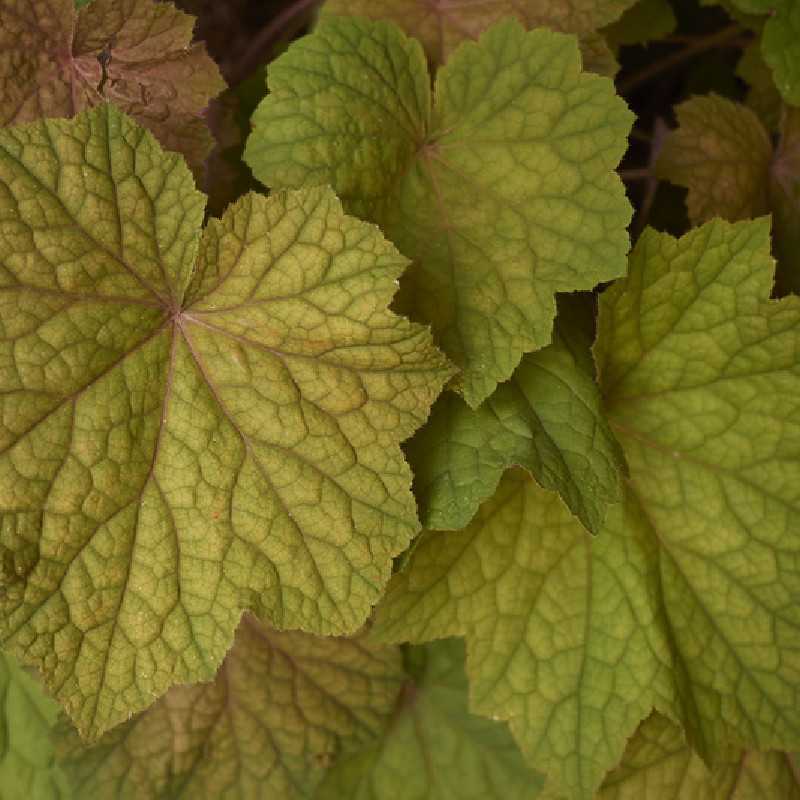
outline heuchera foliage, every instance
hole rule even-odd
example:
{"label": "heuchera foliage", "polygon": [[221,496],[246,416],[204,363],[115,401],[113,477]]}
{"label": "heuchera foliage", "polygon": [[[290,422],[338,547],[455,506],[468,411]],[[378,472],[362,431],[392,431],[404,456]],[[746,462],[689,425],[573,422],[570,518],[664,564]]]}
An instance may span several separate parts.
{"label": "heuchera foliage", "polygon": [[[264,2],[254,32],[241,0],[224,7],[195,0],[0,0],[0,800],[630,800],[800,800],[800,299],[800,3],[751,0],[511,0]],[[192,38],[228,15],[250,43],[241,63],[266,65],[243,82],[232,59]]]}

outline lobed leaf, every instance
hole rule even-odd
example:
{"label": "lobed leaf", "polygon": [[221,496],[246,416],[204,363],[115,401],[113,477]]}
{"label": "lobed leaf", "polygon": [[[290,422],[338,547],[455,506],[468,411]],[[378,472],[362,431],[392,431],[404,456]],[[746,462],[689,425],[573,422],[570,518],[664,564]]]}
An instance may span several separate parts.
{"label": "lobed leaf", "polygon": [[715,95],[693,98],[677,107],[679,127],[667,140],[657,164],[657,174],[688,189],[687,203],[690,217],[695,223],[719,217],[734,221],[771,212],[774,216],[774,248],[778,261],[777,281],[782,290],[795,290],[800,287],[800,238],[797,233],[800,222],[800,110],[786,108],[780,116],[777,146],[773,148],[770,133],[751,109]]}
{"label": "lobed leaf", "polygon": [[603,532],[593,540],[555,494],[539,488],[524,472],[507,471],[493,498],[484,503],[470,526],[457,533],[425,532],[419,541],[405,570],[394,578],[378,611],[375,633],[381,640],[421,642],[452,635],[466,636],[472,710],[487,716],[509,720],[511,730],[532,767],[546,774],[554,788],[570,797],[591,798],[608,770],[619,761],[627,740],[658,697],[668,693],[669,647],[654,586],[658,583],[658,546],[647,536],[641,510],[633,503],[611,507]]}
{"label": "lobed leaf", "polygon": [[523,355],[550,343],[556,292],[588,288],[624,273],[630,208],[614,169],[624,150],[632,118],[608,79],[582,73],[575,38],[541,29],[527,33],[513,20],[496,25],[476,43],[465,44],[436,75],[433,104],[422,48],[391,25],[359,19],[332,19],[295,44],[269,67],[269,94],[256,111],[244,157],[258,179],[273,188],[330,182],[351,212],[376,222],[415,264],[405,280],[402,304],[432,326],[443,348],[461,369],[465,401],[475,408],[503,381],[510,377]]}
{"label": "lobed leaf", "polygon": [[708,762],[722,762],[731,747],[797,749],[800,735],[797,717],[800,617],[795,599],[800,593],[800,543],[795,535],[800,505],[800,300],[769,301],[772,278],[768,227],[764,220],[732,225],[715,220],[677,240],[648,230],[640,239],[631,258],[630,276],[602,294],[596,352],[607,416],[626,453],[631,473],[624,506],[612,508],[600,536],[591,541],[560,501],[518,473],[509,473],[466,531],[448,534],[424,533],[378,611],[376,635],[385,640],[419,642],[449,635],[466,636],[472,705],[478,713],[506,718],[532,766],[548,774],[556,790],[581,799],[591,797],[608,769],[619,760],[627,736],[654,705],[682,722],[691,746]]}
{"label": "lobed leaf", "polygon": [[287,800],[309,797],[332,763],[369,744],[384,729],[404,677],[399,649],[376,647],[356,639],[322,638],[296,632],[282,633],[264,628],[249,614],[241,622],[233,648],[226,657],[215,680],[206,684],[174,687],[152,707],[87,748],[73,731],[61,727],[58,758],[79,796],[101,800],[189,800],[229,800],[270,796]]}
{"label": "lobed leaf", "polygon": [[433,68],[443,65],[463,42],[477,39],[492,26],[504,20],[515,19],[528,30],[540,27],[579,35],[584,61],[590,71],[611,76],[619,69],[604,40],[596,32],[602,27],[615,22],[636,0],[559,0],[542,4],[539,0],[484,0],[478,4],[467,0],[455,0],[446,4],[432,4],[426,0],[326,0],[321,9],[322,20],[337,16],[361,16],[376,20],[386,20],[397,24],[404,32],[420,41]]}
{"label": "lobed leaf", "polygon": [[314,797],[318,800],[442,800],[533,800],[541,787],[541,779],[526,766],[505,725],[470,714],[467,708],[467,682],[463,667],[463,646],[455,639],[432,644],[413,652],[416,676],[405,684],[392,718],[380,740],[350,757],[337,762],[328,773]]}
{"label": "lobed leaf", "polygon": [[176,9],[172,4],[147,0],[94,0],[76,5],[74,0],[0,0],[0,125],[18,124],[46,117],[67,117],[105,102],[111,102],[153,132],[164,147],[181,152],[196,169],[212,149],[213,140],[200,114],[211,99],[226,87],[214,62],[208,57],[203,44],[191,44],[194,18]]}
{"label": "lobed leaf", "polygon": [[423,525],[437,530],[460,529],[470,522],[480,503],[493,494],[505,469],[514,465],[526,467],[542,486],[558,491],[569,508],[592,534],[600,530],[609,506],[622,500],[620,473],[624,471],[624,457],[603,416],[599,391],[595,383],[588,336],[584,338],[562,304],[555,328],[553,344],[536,353],[526,355],[508,382],[504,383],[475,411],[452,393],[444,393],[435,404],[429,421],[405,448],[415,475],[414,486]]}
{"label": "lobed leaf", "polygon": [[769,209],[768,180],[772,149],[769,135],[752,109],[716,95],[690,98],[676,107],[678,128],[668,137],[657,163],[657,175],[688,188],[687,204],[690,218],[694,223],[703,222],[719,216],[732,221],[763,215]]}
{"label": "lobed leaf", "polygon": [[353,632],[362,625],[390,574],[392,560],[419,530],[410,472],[399,446],[421,423],[452,369],[431,343],[429,332],[386,310],[406,262],[374,227],[346,216],[329,189],[245,196],[201,232],[204,202],[180,156],[165,154],[147,132],[110,106],[68,120],[47,121],[0,131],[0,245],[4,254],[0,283],[0,514],[0,636],[17,656],[39,668],[83,735],[93,737],[151,703],[172,684],[209,679],[228,649],[243,609],[250,609],[277,628],[299,628],[323,634]]}

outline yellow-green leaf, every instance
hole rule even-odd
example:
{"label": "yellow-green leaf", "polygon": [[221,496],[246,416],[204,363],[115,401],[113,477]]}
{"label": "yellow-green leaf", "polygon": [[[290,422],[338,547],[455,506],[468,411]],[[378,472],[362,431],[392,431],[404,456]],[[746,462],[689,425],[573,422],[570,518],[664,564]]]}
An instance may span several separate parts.
{"label": "yellow-green leaf", "polygon": [[582,72],[575,38],[543,29],[529,32],[510,19],[491,28],[475,43],[465,43],[436,75],[433,100],[422,48],[392,25],[355,18],[333,18],[291,46],[268,70],[269,94],[256,111],[245,157],[259,179],[273,188],[330,182],[351,212],[377,222],[403,253],[415,261],[404,282],[402,304],[433,328],[444,350],[464,370],[461,379],[466,403],[476,408],[501,381],[509,378],[524,354],[549,344],[555,310],[554,293],[588,288],[624,273],[630,208],[614,169],[624,151],[632,117],[608,79]]}
{"label": "yellow-green leaf", "polygon": [[346,216],[329,189],[245,196],[201,232],[204,202],[180,156],[165,153],[148,133],[111,107],[104,106],[70,120],[47,121],[0,131],[0,404],[0,635],[14,653],[40,670],[83,734],[95,736],[149,704],[172,684],[211,678],[227,650],[243,609],[251,609],[274,626],[323,633],[352,632],[361,626],[388,579],[392,561],[418,529],[411,474],[398,445],[416,430],[452,369],[431,343],[429,331],[386,310],[406,261],[375,227]]}
{"label": "yellow-green leaf", "polygon": [[413,674],[407,680],[391,719],[379,740],[350,757],[337,761],[328,773],[315,796],[315,800],[458,800],[535,800],[541,785],[541,778],[527,767],[505,725],[473,715],[467,710],[467,681],[464,672],[464,647],[458,640],[447,640],[411,650],[408,660]]}

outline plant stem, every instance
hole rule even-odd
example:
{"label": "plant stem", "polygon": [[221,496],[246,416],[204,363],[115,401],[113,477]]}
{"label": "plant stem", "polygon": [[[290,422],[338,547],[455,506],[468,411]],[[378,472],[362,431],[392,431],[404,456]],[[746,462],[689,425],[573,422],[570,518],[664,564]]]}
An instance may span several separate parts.
{"label": "plant stem", "polygon": [[686,47],[664,58],[649,65],[642,70],[620,81],[617,85],[618,92],[623,95],[664,72],[704,51],[723,46],[739,46],[741,42],[733,42],[742,36],[745,32],[738,24],[733,24],[710,35],[697,39]]}
{"label": "plant stem", "polygon": [[296,17],[320,4],[322,0],[295,0],[269,22],[252,40],[250,45],[229,76],[230,87],[236,86],[252,73],[265,59],[271,47],[278,41],[285,30]]}
{"label": "plant stem", "polygon": [[648,168],[643,168],[639,169],[626,169],[618,170],[618,174],[623,181],[633,181],[646,180],[652,178],[652,171]]}

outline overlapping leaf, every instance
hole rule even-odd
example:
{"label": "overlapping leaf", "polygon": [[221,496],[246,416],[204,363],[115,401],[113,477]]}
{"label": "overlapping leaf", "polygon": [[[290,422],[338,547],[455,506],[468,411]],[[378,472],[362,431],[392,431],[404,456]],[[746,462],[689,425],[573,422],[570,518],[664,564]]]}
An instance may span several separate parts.
{"label": "overlapping leaf", "polygon": [[45,695],[39,683],[19,667],[12,658],[0,652],[0,798],[7,800],[26,798],[30,800],[69,800],[72,796],[65,774],[56,762],[50,735],[58,714],[57,704]]}
{"label": "overlapping leaf", "polygon": [[494,497],[484,504],[469,528],[457,533],[426,532],[414,549],[407,568],[394,579],[378,614],[377,634],[390,640],[424,641],[450,635],[466,635],[472,706],[475,712],[510,720],[511,729],[532,766],[550,777],[553,786],[570,797],[591,798],[608,770],[619,761],[628,738],[659,696],[669,692],[666,673],[670,658],[662,611],[653,588],[658,582],[658,547],[644,532],[646,525],[637,506],[611,508],[606,528],[593,540],[555,494],[541,489],[521,470],[505,474]]}
{"label": "overlapping leaf", "polygon": [[800,774],[797,770],[796,757],[786,753],[749,751],[734,754],[715,771],[709,771],[698,756],[688,747],[678,727],[658,713],[653,713],[639,728],[629,743],[621,764],[606,778],[597,800],[626,800],[630,798],[652,798],[656,800],[775,800],[798,800],[800,796]]}
{"label": "overlapping leaf", "polygon": [[293,45],[268,70],[270,93],[253,116],[255,128],[244,155],[259,179],[273,188],[330,182],[350,211],[379,223],[401,251],[416,261],[404,284],[404,305],[433,327],[444,349],[462,368],[466,402],[475,407],[515,370],[522,354],[550,343],[555,292],[587,288],[624,272],[630,209],[614,169],[624,150],[631,117],[609,80],[582,72],[574,38],[544,30],[527,33],[513,20],[493,27],[476,43],[465,44],[437,74],[432,108],[430,84],[421,47],[391,25],[359,19],[332,19]]}
{"label": "overlapping leaf", "polygon": [[43,117],[67,117],[104,102],[112,102],[151,130],[165,147],[182,152],[196,168],[210,151],[213,141],[200,114],[211,99],[225,87],[217,68],[201,44],[191,44],[194,19],[169,4],[147,0],[96,0],[76,10],[74,0],[0,0],[0,125],[26,122]]}
{"label": "overlapping leaf", "polygon": [[780,118],[778,145],[773,148],[769,132],[750,108],[715,95],[693,98],[677,107],[679,127],[667,140],[657,166],[659,176],[688,188],[687,204],[691,221],[700,222],[719,217],[734,221],[773,212],[775,221],[774,244],[779,265],[778,280],[783,288],[794,290],[800,287],[800,142],[800,109],[786,109]]}
{"label": "overlapping leaf", "polygon": [[444,63],[462,42],[476,39],[493,25],[505,19],[515,19],[528,29],[543,27],[562,32],[580,35],[583,55],[588,70],[609,74],[608,54],[602,52],[605,43],[596,31],[618,19],[636,0],[558,0],[544,4],[538,0],[487,0],[477,3],[467,0],[452,0],[446,3],[432,3],[427,0],[326,0],[321,10],[322,17],[345,15],[362,16],[377,20],[388,20],[397,24],[408,34],[421,41],[431,66],[437,67]]}
{"label": "overlapping leaf", "polygon": [[417,428],[452,369],[431,343],[429,332],[386,310],[406,262],[374,227],[346,216],[327,188],[243,198],[201,232],[204,202],[180,156],[164,153],[149,134],[109,106],[66,120],[49,121],[0,131],[0,246],[4,255],[0,289],[2,424],[0,438],[0,633],[16,655],[37,665],[84,735],[95,735],[147,705],[174,683],[209,679],[229,648],[242,609],[250,608],[277,627],[297,627],[319,633],[352,632],[362,624],[390,574],[391,562],[418,529],[410,472],[398,444]]}
{"label": "overlapping leaf", "polygon": [[317,637],[297,632],[281,633],[266,629],[250,616],[243,617],[233,646],[213,683],[174,687],[149,710],[110,732],[88,749],[72,731],[62,730],[58,759],[80,797],[95,800],[227,800],[268,797],[290,800],[309,797],[329,767],[345,757],[350,750],[364,748],[384,730],[403,681],[402,662],[398,648],[378,648],[358,640]]}
{"label": "overlapping leaf", "polygon": [[316,800],[450,800],[534,800],[542,780],[526,766],[507,729],[503,724],[471,715],[467,708],[467,683],[463,667],[463,646],[456,640],[447,640],[411,650],[414,677],[407,682],[393,716],[380,741],[349,758],[338,761],[330,770],[315,796]]}
{"label": "overlapping leaf", "polygon": [[659,176],[688,188],[687,203],[690,219],[697,224],[719,216],[734,221],[762,215],[768,212],[768,179],[772,150],[769,134],[751,109],[716,95],[695,97],[677,106],[678,129],[667,139],[657,166]]}
{"label": "overlapping leaf", "polygon": [[614,48],[624,45],[641,44],[666,37],[673,32],[677,24],[675,14],[669,0],[638,0],[615,22],[604,29],[603,34]]}
{"label": "overlapping leaf", "polygon": [[423,535],[405,571],[394,579],[378,617],[378,632],[385,639],[421,641],[455,633],[466,635],[473,707],[479,712],[506,718],[533,766],[549,773],[557,787],[575,797],[590,797],[607,769],[617,762],[626,737],[653,704],[680,718],[693,747],[707,760],[723,760],[731,745],[794,750],[800,742],[798,671],[800,667],[800,540],[795,536],[800,509],[800,300],[768,301],[773,276],[766,222],[731,225],[717,220],[678,240],[647,231],[633,252],[630,277],[603,293],[596,351],[606,408],[630,464],[630,489],[624,506],[611,513],[601,534],[592,543],[559,500],[518,475],[509,475],[466,532]]}
{"label": "overlapping leaf", "polygon": [[471,521],[480,503],[492,495],[504,470],[513,465],[525,466],[544,487],[555,489],[590,532],[598,532],[610,504],[621,501],[620,473],[624,464],[622,453],[601,412],[601,400],[594,378],[589,339],[582,334],[562,303],[552,346],[525,356],[510,380],[502,385],[475,411],[452,393],[445,393],[435,404],[430,420],[405,447],[415,474],[415,494],[420,505],[422,524],[433,529],[459,529]]}

